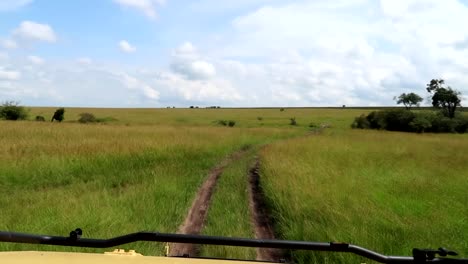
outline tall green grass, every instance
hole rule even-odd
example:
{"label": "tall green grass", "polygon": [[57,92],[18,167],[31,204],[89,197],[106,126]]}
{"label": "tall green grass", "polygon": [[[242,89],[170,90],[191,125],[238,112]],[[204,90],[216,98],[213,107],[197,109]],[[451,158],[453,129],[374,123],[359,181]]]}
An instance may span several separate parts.
{"label": "tall green grass", "polygon": [[[411,255],[412,248],[437,248],[441,246],[456,250],[462,255],[468,258],[468,137],[464,135],[438,135],[428,134],[422,135],[373,131],[352,130],[339,133],[333,132],[275,143],[266,148],[261,154],[262,165],[261,169],[265,191],[275,216],[277,231],[286,239],[317,241],[342,241],[355,244],[389,255]],[[296,251],[291,253],[294,260],[300,263],[346,263],[367,262],[367,260],[345,254],[320,253]]]}
{"label": "tall green grass", "polygon": [[[109,237],[142,230],[166,232],[175,232],[182,222],[198,188],[204,180],[210,169],[231,153],[248,145],[262,144],[280,138],[289,137],[301,132],[292,130],[253,128],[192,127],[154,125],[134,125],[130,126],[114,125],[85,125],[69,123],[17,122],[1,122],[0,137],[0,230],[58,235],[66,235],[77,227],[83,228],[85,237]],[[0,250],[49,250],[104,251],[20,244],[0,243]],[[125,246],[147,255],[160,255],[164,254],[163,245],[150,243]]]}

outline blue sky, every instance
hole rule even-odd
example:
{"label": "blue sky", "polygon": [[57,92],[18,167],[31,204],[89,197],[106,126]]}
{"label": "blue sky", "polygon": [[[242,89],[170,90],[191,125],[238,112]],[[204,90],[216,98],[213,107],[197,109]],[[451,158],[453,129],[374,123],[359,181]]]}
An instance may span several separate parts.
{"label": "blue sky", "polygon": [[468,33],[465,28],[468,23],[468,0],[337,0],[333,1],[317,0],[280,1],[274,0],[191,1],[163,0],[92,0],[70,1],[35,0],[0,0],[0,100],[15,100],[30,106],[152,107],[201,105],[244,106],[293,106],[394,105],[393,97],[403,92],[415,92],[426,97],[424,86],[431,78],[443,78],[454,88],[468,96]]}

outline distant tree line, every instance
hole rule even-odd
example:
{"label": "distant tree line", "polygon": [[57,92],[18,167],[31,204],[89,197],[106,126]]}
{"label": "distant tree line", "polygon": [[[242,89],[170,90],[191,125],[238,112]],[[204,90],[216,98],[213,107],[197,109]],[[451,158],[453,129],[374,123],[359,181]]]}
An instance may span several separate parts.
{"label": "distant tree line", "polygon": [[432,79],[426,87],[427,92],[431,95],[431,102],[435,111],[420,111],[414,112],[410,110],[414,107],[419,107],[419,104],[423,101],[422,97],[414,93],[404,93],[399,96],[394,98],[398,104],[403,104],[406,109],[395,109],[376,111],[356,117],[352,125],[353,128],[370,129],[382,129],[392,131],[414,132],[421,133],[425,132],[444,133],[448,132],[451,133],[464,133],[468,132],[468,117],[459,111],[461,108],[461,93],[453,89],[449,86],[445,86],[445,81],[442,79]]}

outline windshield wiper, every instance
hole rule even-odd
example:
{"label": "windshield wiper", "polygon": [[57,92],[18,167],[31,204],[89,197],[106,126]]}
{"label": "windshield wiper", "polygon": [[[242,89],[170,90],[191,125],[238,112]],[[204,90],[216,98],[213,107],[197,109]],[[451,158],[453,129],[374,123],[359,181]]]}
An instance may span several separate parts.
{"label": "windshield wiper", "polygon": [[468,259],[445,258],[447,256],[454,256],[458,253],[441,248],[437,250],[425,249],[413,249],[413,256],[388,256],[351,244],[330,242],[332,243],[302,241],[280,240],[269,240],[199,235],[176,234],[152,232],[141,232],[133,233],[108,239],[102,239],[82,238],[82,229],[76,229],[70,233],[69,237],[30,234],[22,233],[0,231],[0,242],[26,243],[33,244],[98,248],[108,248],[140,241],[180,243],[248,247],[273,248],[296,250],[324,251],[337,252],[345,252],[354,254],[382,263],[464,263],[468,264]]}

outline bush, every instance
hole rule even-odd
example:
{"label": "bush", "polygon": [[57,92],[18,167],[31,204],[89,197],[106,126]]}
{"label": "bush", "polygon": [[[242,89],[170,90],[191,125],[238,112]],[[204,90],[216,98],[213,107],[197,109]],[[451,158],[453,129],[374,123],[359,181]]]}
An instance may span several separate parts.
{"label": "bush", "polygon": [[409,124],[410,127],[412,131],[419,133],[423,133],[433,126],[432,125],[431,120],[428,119],[423,116],[416,116]]}
{"label": "bush", "polygon": [[296,126],[297,124],[296,118],[294,117],[292,118],[290,118],[290,125]]}
{"label": "bush", "polygon": [[379,117],[384,119],[385,125],[386,126],[381,128],[384,129],[391,131],[403,131],[410,132],[411,130],[410,125],[409,125],[413,120],[415,118],[415,114],[413,112],[401,109],[397,110],[386,110],[381,112],[382,116]]}
{"label": "bush", "polygon": [[258,122],[259,121],[262,121],[263,119],[263,117],[257,117]]}
{"label": "bush", "polygon": [[355,129],[357,128],[362,129],[370,129],[370,123],[367,116],[364,114],[363,114],[360,116],[355,118],[354,122],[352,123],[351,127]]}
{"label": "bush", "polygon": [[237,121],[229,120],[218,120],[214,122],[217,124],[223,126],[227,126],[231,127],[235,126],[236,122]]}
{"label": "bush", "polygon": [[8,101],[3,103],[0,107],[0,119],[11,120],[23,120],[27,119],[28,115],[28,111],[22,106],[21,105],[20,107],[18,102],[10,101]]}
{"label": "bush", "polygon": [[282,113],[285,109],[284,108],[280,108],[280,110]]}
{"label": "bush", "polygon": [[427,112],[419,112],[415,113],[407,110],[384,110],[382,111],[374,111],[368,114],[367,116],[363,114],[355,119],[351,126],[352,128],[371,129],[383,129],[391,131],[416,132],[419,133],[429,132],[442,133],[464,133],[468,132],[468,116],[458,115],[451,119],[441,113]]}
{"label": "bush", "polygon": [[456,123],[455,131],[459,133],[468,133],[468,116],[459,116],[461,117],[456,117],[454,118]]}
{"label": "bush", "polygon": [[219,120],[215,122],[219,125],[226,126],[227,126],[228,122],[225,120]]}
{"label": "bush", "polygon": [[55,112],[52,118],[51,122],[54,122],[52,121],[56,120],[60,122],[62,122],[64,120],[64,116],[65,110],[64,108],[58,108]]}
{"label": "bush", "polygon": [[80,117],[78,121],[81,123],[90,123],[97,122],[97,120],[95,116],[91,113],[82,113],[81,112]]}
{"label": "bush", "polygon": [[44,122],[45,120],[46,119],[42,116],[37,116],[36,115],[35,120],[38,121]]}

